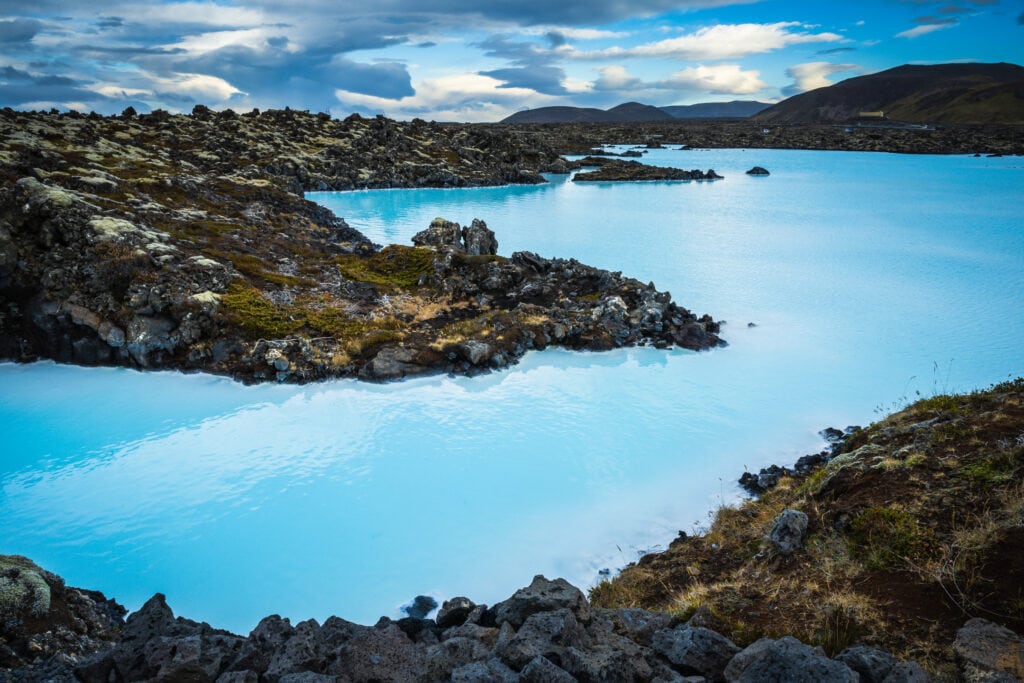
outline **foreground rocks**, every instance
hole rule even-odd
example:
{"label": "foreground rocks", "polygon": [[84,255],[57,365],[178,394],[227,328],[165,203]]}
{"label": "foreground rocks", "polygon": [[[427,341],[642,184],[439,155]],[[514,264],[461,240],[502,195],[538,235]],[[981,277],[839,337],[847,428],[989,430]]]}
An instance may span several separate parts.
{"label": "foreground rocks", "polygon": [[[246,638],[174,615],[163,595],[158,594],[125,620],[123,609],[96,593],[65,587],[60,579],[22,558],[0,555],[0,561],[19,569],[4,571],[0,583],[7,596],[11,582],[40,577],[55,599],[44,611],[31,596],[0,602],[0,635],[3,639],[0,682],[81,681],[95,683],[150,680],[232,683],[496,681],[692,682],[701,681],[872,681],[926,681],[930,679],[915,663],[902,663],[884,650],[859,646],[850,648],[834,658],[791,637],[760,639],[744,648],[693,619],[687,622],[672,615],[636,609],[593,609],[581,591],[561,579],[549,580],[540,575],[508,599],[490,607],[460,597],[445,602],[436,620],[409,617],[394,621],[383,617],[373,626],[358,625],[333,616],[321,624],[312,619],[295,624],[278,616],[268,616]],[[975,654],[979,637],[1011,642],[1013,634],[997,632],[972,635],[995,626],[976,619],[967,625],[957,643],[971,672],[984,665],[988,676],[1014,675],[1013,662],[999,654]]]}
{"label": "foreground rocks", "polygon": [[205,371],[246,381],[306,382],[336,377],[388,380],[431,372],[471,374],[506,367],[528,351],[552,345],[593,351],[638,344],[704,349],[720,344],[717,325],[709,316],[697,317],[648,284],[562,258],[548,258],[525,252],[500,257],[496,235],[479,219],[464,228],[441,218],[416,237],[415,246],[392,245],[382,249],[328,210],[302,198],[309,189],[489,185],[513,182],[542,182],[539,171],[567,171],[570,165],[532,136],[471,127],[348,117],[344,122],[302,112],[215,113],[199,106],[189,117],[159,113],[110,117],[0,112],[0,359]]}

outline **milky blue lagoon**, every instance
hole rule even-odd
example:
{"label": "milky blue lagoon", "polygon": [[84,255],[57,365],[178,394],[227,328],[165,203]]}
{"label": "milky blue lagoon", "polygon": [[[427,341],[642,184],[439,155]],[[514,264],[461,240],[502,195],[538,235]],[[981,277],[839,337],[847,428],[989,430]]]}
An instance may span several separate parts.
{"label": "milky blue lagoon", "polygon": [[[632,349],[599,354],[552,351],[531,354],[514,370],[473,378],[425,378],[383,386],[340,381],[310,386],[241,386],[219,377],[36,365],[0,365],[0,552],[26,554],[76,585],[100,589],[135,608],[156,591],[165,592],[176,612],[246,633],[262,615],[278,612],[295,620],[332,614],[370,623],[420,593],[495,602],[540,573],[590,585],[603,567],[615,567],[706,522],[708,509],[737,495],[733,481],[744,469],[793,460],[820,447],[819,428],[863,423],[914,395],[982,387],[1024,372],[1024,160],[791,151],[663,150],[646,156],[651,163],[715,169],[727,179],[712,183],[574,184],[561,177],[539,187],[311,194],[379,242],[405,241],[437,215],[465,223],[478,216],[496,231],[503,255],[522,249],[615,269],[670,290],[681,305],[729,321],[722,331],[731,346],[705,353]],[[768,178],[749,178],[743,172],[757,163],[773,172]]]}

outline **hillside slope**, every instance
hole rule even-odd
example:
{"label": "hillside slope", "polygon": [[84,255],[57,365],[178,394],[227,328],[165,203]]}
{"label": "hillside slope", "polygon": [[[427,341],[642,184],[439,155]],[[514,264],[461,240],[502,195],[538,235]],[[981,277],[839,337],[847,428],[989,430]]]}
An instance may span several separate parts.
{"label": "hillside slope", "polygon": [[987,64],[972,63],[968,64],[905,65],[874,74],[848,79],[834,85],[800,94],[783,101],[758,114],[756,120],[768,123],[804,123],[843,122],[856,118],[860,112],[884,112],[887,119],[907,122],[961,124],[1024,124],[1024,67],[1006,63]]}
{"label": "hillside slope", "polygon": [[[768,492],[739,506],[721,508],[707,530],[697,536],[680,535],[664,553],[648,555],[590,592],[594,605],[605,607],[640,607],[678,612],[684,618],[701,607],[725,634],[741,645],[763,636],[794,635],[834,653],[854,643],[875,645],[920,662],[935,672],[953,672],[950,645],[958,628],[970,617],[983,617],[1020,632],[1024,627],[1024,407],[1024,380],[1018,379],[972,394],[926,398],[852,435],[829,452],[803,459],[788,473],[769,467],[758,477]],[[775,523],[785,509],[806,516],[805,535],[795,551],[785,555],[773,542]]]}

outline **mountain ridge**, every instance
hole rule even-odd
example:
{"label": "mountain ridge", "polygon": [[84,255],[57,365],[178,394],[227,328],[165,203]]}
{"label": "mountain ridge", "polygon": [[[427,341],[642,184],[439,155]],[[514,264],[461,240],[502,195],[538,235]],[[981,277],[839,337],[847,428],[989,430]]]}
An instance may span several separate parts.
{"label": "mountain ridge", "polygon": [[856,119],[863,113],[870,112],[879,118],[912,123],[980,124],[1024,124],[1024,67],[1004,62],[925,65],[904,65],[876,73],[847,79],[836,84],[795,95],[757,114],[755,120],[774,124],[844,122]]}
{"label": "mountain ridge", "polygon": [[607,123],[669,121],[676,119],[709,118],[746,118],[771,106],[769,103],[741,100],[735,100],[724,103],[715,102],[658,107],[637,102],[627,102],[605,110],[594,108],[566,106],[543,107],[523,110],[505,118],[499,123]]}

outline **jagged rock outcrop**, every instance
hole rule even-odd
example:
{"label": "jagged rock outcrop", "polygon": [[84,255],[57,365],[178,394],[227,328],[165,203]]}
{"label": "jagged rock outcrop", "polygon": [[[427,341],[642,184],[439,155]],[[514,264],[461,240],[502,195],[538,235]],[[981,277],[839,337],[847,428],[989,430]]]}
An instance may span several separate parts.
{"label": "jagged rock outcrop", "polygon": [[[32,619],[14,622],[6,601],[0,628],[5,659],[0,662],[0,681],[36,682],[187,681],[198,683],[338,683],[462,681],[589,681],[611,683],[691,680],[692,675],[707,681],[858,680],[854,668],[878,672],[882,660],[890,683],[918,678],[892,678],[892,672],[915,672],[920,670],[881,651],[848,654],[835,660],[793,638],[763,639],[744,649],[712,630],[667,614],[634,609],[593,610],[582,592],[562,579],[549,580],[540,575],[509,598],[488,609],[461,597],[445,602],[436,620],[412,617],[394,621],[383,617],[375,626],[361,626],[333,616],[321,624],[311,619],[294,625],[277,615],[264,618],[246,638],[175,615],[159,593],[124,621],[124,611],[97,593],[66,588],[60,579],[22,558],[0,557],[0,567],[16,567],[25,582],[32,572],[55,596],[48,608],[38,604],[38,592],[20,591],[16,613]],[[92,625],[100,638],[68,637],[65,622]],[[3,569],[4,582],[14,575]],[[72,602],[62,602],[67,595],[76,595]]]}

